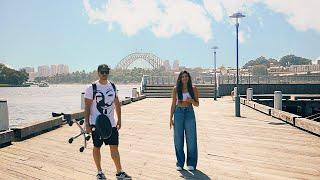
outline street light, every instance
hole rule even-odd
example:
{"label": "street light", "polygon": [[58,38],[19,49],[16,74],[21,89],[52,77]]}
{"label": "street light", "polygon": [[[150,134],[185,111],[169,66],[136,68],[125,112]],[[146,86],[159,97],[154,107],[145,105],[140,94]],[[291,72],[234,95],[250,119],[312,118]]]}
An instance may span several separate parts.
{"label": "street light", "polygon": [[239,23],[239,19],[244,17],[246,16],[239,12],[238,12],[228,17],[233,18],[237,19],[236,20],[236,51],[237,60],[236,58],[237,68],[237,76],[236,83],[237,91],[235,99],[235,115],[236,117],[240,117],[240,104],[239,89],[238,87],[239,83],[239,70],[238,53],[238,39]]}
{"label": "street light", "polygon": [[215,86],[214,93],[214,99],[216,102],[217,98],[217,81],[216,70],[217,72],[216,65],[216,50],[219,48],[217,46],[213,46],[215,47],[210,48],[214,50],[214,66],[215,72],[214,73],[215,79],[214,83],[215,81],[214,88]]}

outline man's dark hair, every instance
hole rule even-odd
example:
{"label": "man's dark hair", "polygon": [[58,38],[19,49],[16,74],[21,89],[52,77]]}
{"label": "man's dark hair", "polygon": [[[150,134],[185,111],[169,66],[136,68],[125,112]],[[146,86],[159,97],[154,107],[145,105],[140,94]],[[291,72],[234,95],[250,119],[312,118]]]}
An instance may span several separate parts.
{"label": "man's dark hair", "polygon": [[100,65],[99,65],[97,70],[98,72],[105,71],[110,71],[110,69],[108,65],[106,64],[102,64]]}

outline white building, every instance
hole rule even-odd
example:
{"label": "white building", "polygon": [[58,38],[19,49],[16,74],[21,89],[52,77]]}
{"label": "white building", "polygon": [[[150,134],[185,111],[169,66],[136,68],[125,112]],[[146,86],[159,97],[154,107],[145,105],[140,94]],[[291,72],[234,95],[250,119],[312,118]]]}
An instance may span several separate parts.
{"label": "white building", "polygon": [[163,65],[166,71],[167,69],[167,71],[170,70],[171,70],[171,68],[169,60],[165,60],[163,63]]}
{"label": "white building", "polygon": [[313,64],[309,65],[291,65],[289,68],[289,72],[294,73],[309,72],[320,71],[320,64]]}
{"label": "white building", "polygon": [[58,74],[58,66],[56,65],[52,65],[50,66],[51,68],[51,76],[53,76],[57,74]]}
{"label": "white building", "polygon": [[38,76],[41,77],[46,77],[50,76],[50,67],[45,65],[41,66],[39,66],[38,69]]}
{"label": "white building", "polygon": [[69,69],[68,65],[60,64],[58,65],[57,66],[57,74],[68,74],[69,73]]}
{"label": "white building", "polygon": [[179,65],[180,66],[179,60],[175,60],[173,64],[173,65],[172,69],[176,71],[180,70],[179,69]]}

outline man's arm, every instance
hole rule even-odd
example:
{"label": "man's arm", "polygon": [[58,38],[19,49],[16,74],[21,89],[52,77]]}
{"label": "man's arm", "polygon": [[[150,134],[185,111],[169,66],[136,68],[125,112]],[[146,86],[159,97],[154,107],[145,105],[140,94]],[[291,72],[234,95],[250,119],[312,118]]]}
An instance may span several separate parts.
{"label": "man's arm", "polygon": [[114,101],[115,105],[115,108],[116,112],[118,121],[117,122],[117,129],[119,130],[121,127],[121,106],[119,101],[118,96],[116,96]]}
{"label": "man's arm", "polygon": [[84,114],[86,129],[87,133],[90,133],[91,131],[90,123],[89,122],[89,118],[91,111],[90,113],[91,107],[93,100],[85,98],[85,109]]}

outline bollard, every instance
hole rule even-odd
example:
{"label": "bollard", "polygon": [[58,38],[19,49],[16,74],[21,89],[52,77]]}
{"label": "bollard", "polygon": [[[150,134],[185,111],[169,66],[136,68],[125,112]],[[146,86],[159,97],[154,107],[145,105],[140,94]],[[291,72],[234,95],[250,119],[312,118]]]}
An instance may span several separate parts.
{"label": "bollard", "polygon": [[9,129],[9,119],[8,110],[7,101],[3,99],[0,99],[0,131],[4,131]]}
{"label": "bollard", "polygon": [[252,100],[253,98],[253,89],[251,88],[247,88],[247,98],[248,100]]}
{"label": "bollard", "polygon": [[282,92],[280,91],[275,91],[274,94],[274,109],[282,110]]}
{"label": "bollard", "polygon": [[133,88],[132,91],[132,98],[136,98],[137,96],[137,88]]}
{"label": "bollard", "polygon": [[237,94],[237,87],[234,87],[233,93],[233,97],[232,98],[234,102]]}
{"label": "bollard", "polygon": [[85,93],[83,91],[81,94],[81,110],[85,109],[85,101],[84,97]]}

